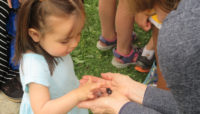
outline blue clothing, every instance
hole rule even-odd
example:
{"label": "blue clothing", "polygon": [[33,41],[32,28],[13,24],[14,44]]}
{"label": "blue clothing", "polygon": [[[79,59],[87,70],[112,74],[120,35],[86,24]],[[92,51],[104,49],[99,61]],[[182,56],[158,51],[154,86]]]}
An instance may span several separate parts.
{"label": "blue clothing", "polygon": [[[60,97],[73,90],[74,89],[78,88],[79,84],[79,82],[76,76],[75,75],[73,63],[71,58],[69,54],[68,56],[62,57],[62,60],[59,59],[52,76],[50,74],[49,68],[47,63],[44,57],[38,54],[30,53],[22,55],[24,56],[20,64],[20,78],[22,83],[24,94],[22,100],[22,102],[20,108],[20,114],[33,114],[33,112],[30,104],[29,93],[29,89],[28,84],[32,83],[33,82],[39,84],[40,84],[49,88],[50,94],[51,99],[55,99]],[[76,107],[71,110],[68,114],[88,114],[88,110],[84,109],[80,109]]]}
{"label": "blue clothing", "polygon": [[7,21],[6,29],[9,35],[14,38],[16,37],[16,25],[15,27],[16,23],[15,22],[17,10],[19,7],[19,3],[20,5],[19,0],[11,0],[12,6],[12,8],[10,8],[8,22]]}
{"label": "blue clothing", "polygon": [[13,61],[13,58],[15,54],[15,50],[16,34],[16,19],[17,9],[18,9],[20,4],[19,1],[20,0],[11,0],[12,6],[12,8],[10,8],[9,13],[8,22],[6,24],[6,29],[10,39],[11,39],[9,48],[9,63],[10,67],[14,70],[17,70],[18,72],[19,68],[19,64],[15,65],[17,64]]}

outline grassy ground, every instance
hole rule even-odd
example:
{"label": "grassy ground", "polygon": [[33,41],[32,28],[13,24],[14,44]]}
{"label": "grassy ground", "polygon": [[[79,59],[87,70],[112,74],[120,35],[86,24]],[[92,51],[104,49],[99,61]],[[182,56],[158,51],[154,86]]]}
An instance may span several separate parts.
{"label": "grassy ground", "polygon": [[[107,72],[111,72],[122,73],[130,76],[135,80],[141,82],[145,79],[146,75],[145,73],[140,73],[136,71],[135,71],[133,66],[123,69],[118,69],[112,66],[111,61],[113,57],[112,51],[101,52],[96,48],[96,44],[101,33],[100,28],[100,23],[98,13],[98,0],[85,0],[85,4],[86,16],[87,18],[85,27],[82,33],[82,37],[78,47],[77,47],[75,51],[71,54],[74,62],[75,66],[76,75],[80,78],[84,75],[89,75],[100,76],[100,73]],[[134,24],[135,31],[138,37],[139,37],[137,42],[134,43],[140,47],[146,45],[144,44],[148,42],[150,35],[150,33],[146,33],[144,32],[135,25]]]}

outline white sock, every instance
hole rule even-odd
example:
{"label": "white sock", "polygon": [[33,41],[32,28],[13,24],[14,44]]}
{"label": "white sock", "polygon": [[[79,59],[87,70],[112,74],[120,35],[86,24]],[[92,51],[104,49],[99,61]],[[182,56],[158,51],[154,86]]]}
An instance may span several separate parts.
{"label": "white sock", "polygon": [[146,47],[147,46],[145,46],[142,53],[142,56],[146,56],[148,60],[151,60],[153,58],[155,51],[153,50],[147,50]]}

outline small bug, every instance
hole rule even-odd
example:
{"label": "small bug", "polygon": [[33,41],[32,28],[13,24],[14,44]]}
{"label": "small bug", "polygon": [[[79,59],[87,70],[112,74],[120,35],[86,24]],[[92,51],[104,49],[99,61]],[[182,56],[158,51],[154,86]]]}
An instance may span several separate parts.
{"label": "small bug", "polygon": [[109,95],[112,94],[112,90],[110,88],[106,88],[107,95],[108,93]]}

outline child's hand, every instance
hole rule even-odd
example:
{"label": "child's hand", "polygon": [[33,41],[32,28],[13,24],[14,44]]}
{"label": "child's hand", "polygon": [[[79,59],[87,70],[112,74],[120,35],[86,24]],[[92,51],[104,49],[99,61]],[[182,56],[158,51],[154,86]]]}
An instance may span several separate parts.
{"label": "child's hand", "polygon": [[80,108],[85,108],[90,109],[93,113],[98,114],[96,113],[101,114],[118,114],[121,108],[125,103],[129,102],[129,100],[125,96],[121,94],[117,91],[113,91],[113,93],[111,95],[102,97],[96,99],[84,101],[79,103],[78,106]]}
{"label": "child's hand", "polygon": [[80,102],[81,101],[87,100],[89,99],[93,99],[97,97],[101,96],[101,94],[103,94],[102,88],[105,88],[106,86],[106,82],[96,83],[92,82],[92,80],[90,79],[86,82],[81,84],[79,88],[77,90],[77,96]]}
{"label": "child's hand", "polygon": [[145,31],[149,31],[151,28],[151,24],[148,20],[149,17],[147,17],[149,16],[144,13],[146,12],[139,12],[141,13],[137,13],[135,16],[135,22]]}

